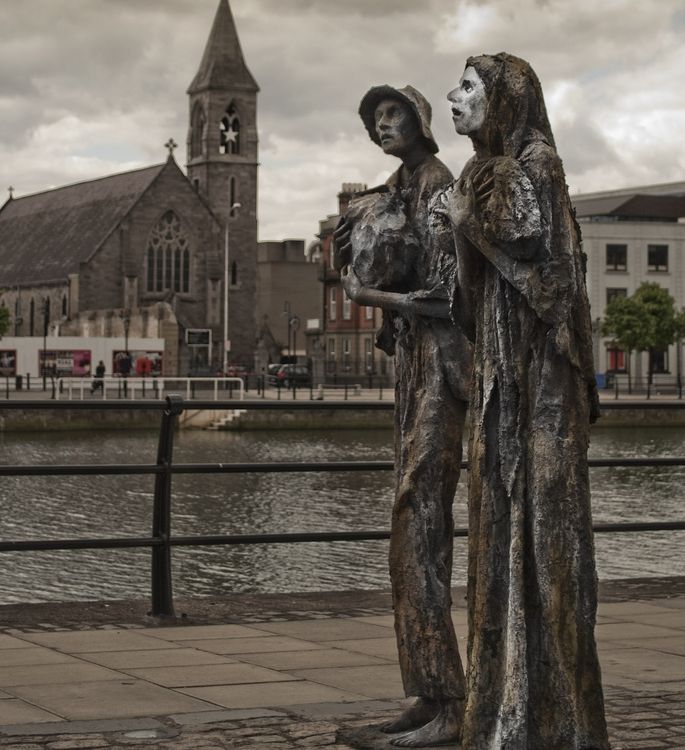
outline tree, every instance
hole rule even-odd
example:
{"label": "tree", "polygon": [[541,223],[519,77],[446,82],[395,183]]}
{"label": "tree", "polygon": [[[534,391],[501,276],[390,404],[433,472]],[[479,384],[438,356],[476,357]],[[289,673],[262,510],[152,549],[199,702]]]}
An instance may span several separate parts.
{"label": "tree", "polygon": [[644,307],[636,301],[634,297],[614,297],[605,308],[605,316],[602,326],[603,335],[611,337],[616,345],[625,351],[627,356],[626,366],[628,377],[629,393],[632,389],[630,366],[630,359],[633,351],[643,351],[649,347],[650,323],[648,314]]}
{"label": "tree", "polygon": [[676,340],[678,329],[678,317],[675,306],[675,301],[668,291],[655,282],[646,283],[640,285],[632,297],[645,311],[649,320],[649,334],[646,349],[649,353],[649,382],[651,385],[654,366],[654,352],[666,350]]}
{"label": "tree", "polygon": [[10,316],[9,309],[5,306],[3,304],[0,308],[0,337],[4,336],[9,331],[10,327]]}

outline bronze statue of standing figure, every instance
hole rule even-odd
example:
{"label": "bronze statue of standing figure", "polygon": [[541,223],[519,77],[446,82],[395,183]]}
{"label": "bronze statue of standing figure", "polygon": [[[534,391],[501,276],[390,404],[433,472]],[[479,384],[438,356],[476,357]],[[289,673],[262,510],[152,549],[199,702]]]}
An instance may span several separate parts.
{"label": "bronze statue of standing figure", "polygon": [[452,507],[460,470],[462,433],[467,406],[472,354],[470,344],[449,319],[449,297],[440,277],[440,263],[455,265],[455,251],[442,246],[454,242],[451,230],[444,222],[430,223],[429,204],[454,178],[435,154],[439,150],[430,130],[431,106],[415,88],[372,87],[362,100],[359,112],[372,140],[403,163],[384,185],[351,202],[346,221],[336,230],[337,260],[348,296],[360,304],[383,307],[384,325],[377,344],[395,357],[396,385],[395,414],[395,500],[391,522],[390,569],[399,659],[406,696],[416,697],[415,703],[381,730],[396,735],[389,741],[399,747],[420,747],[454,741],[460,737],[465,696],[464,675],[450,613],[453,533]]}
{"label": "bronze statue of standing figure", "polygon": [[454,318],[473,332],[475,344],[469,463],[469,633],[466,707],[462,741],[463,750],[603,750],[609,749],[594,631],[596,608],[596,582],[587,459],[590,423],[599,415],[592,357],[591,324],[584,277],[584,260],[561,161],[557,154],[538,78],[527,62],[504,53],[470,58],[458,87],[449,94],[456,131],[471,138],[475,152],[456,183],[441,196],[442,210],[453,224],[458,252],[444,282],[452,287]]}

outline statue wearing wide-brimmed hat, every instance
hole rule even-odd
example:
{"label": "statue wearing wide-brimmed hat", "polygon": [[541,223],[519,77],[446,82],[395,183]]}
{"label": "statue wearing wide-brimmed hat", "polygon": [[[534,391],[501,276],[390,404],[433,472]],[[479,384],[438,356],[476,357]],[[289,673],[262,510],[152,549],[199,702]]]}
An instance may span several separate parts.
{"label": "statue wearing wide-brimmed hat", "polygon": [[363,98],[358,112],[372,140],[403,163],[385,184],[351,200],[346,218],[336,232],[336,259],[348,295],[358,303],[384,308],[384,324],[378,345],[394,355],[397,384],[395,407],[395,500],[391,524],[390,567],[399,658],[406,695],[418,700],[396,719],[381,727],[397,746],[422,747],[454,740],[460,736],[464,696],[464,675],[450,613],[453,527],[452,506],[460,470],[462,435],[470,380],[471,346],[450,318],[447,294],[440,279],[439,258],[454,258],[454,248],[447,251],[440,244],[454,241],[446,224],[432,221],[430,205],[435,195],[453,180],[450,172],[434,154],[439,150],[430,128],[431,107],[422,94],[409,85],[399,89],[385,85],[371,88]]}

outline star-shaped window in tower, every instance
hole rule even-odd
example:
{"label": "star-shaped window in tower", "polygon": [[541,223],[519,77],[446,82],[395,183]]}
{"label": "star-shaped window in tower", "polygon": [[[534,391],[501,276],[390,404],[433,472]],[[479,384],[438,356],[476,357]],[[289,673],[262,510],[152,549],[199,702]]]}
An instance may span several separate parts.
{"label": "star-shaped window in tower", "polygon": [[240,123],[239,118],[234,106],[230,105],[220,123],[220,153],[225,154],[232,154],[240,152]]}

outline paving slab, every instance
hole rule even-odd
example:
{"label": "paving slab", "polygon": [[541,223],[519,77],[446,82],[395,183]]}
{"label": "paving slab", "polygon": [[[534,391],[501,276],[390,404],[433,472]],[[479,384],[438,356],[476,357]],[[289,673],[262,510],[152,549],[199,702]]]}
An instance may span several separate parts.
{"label": "paving slab", "polygon": [[265,707],[273,708],[286,707],[291,705],[324,702],[343,702],[364,700],[368,697],[362,694],[349,692],[306,681],[288,682],[232,686],[222,686],[195,688],[185,688],[178,691],[183,694],[229,708],[242,708]]}
{"label": "paving slab", "polygon": [[42,647],[31,647],[30,644],[28,648],[10,649],[3,649],[0,655],[0,666],[5,667],[20,666],[45,665],[63,663],[78,663],[78,660],[71,656]]}
{"label": "paving slab", "polygon": [[360,694],[368,698],[404,698],[404,693],[398,664],[391,665],[329,668],[294,670],[292,674],[307,680],[343,690]]}
{"label": "paving slab", "polygon": [[185,641],[184,643],[195,648],[217,654],[231,654],[235,655],[244,654],[264,653],[280,651],[298,651],[315,650],[325,648],[323,644],[289,637],[270,635],[265,633],[263,637],[257,638],[242,638],[212,639],[200,641]]}
{"label": "paving slab", "polygon": [[[649,649],[655,651],[667,654],[672,654],[681,656],[685,656],[685,638],[682,636],[678,637],[650,639],[648,643]],[[645,646],[645,640],[625,640],[615,645],[632,648],[641,648]]]}
{"label": "paving slab", "polygon": [[634,622],[685,631],[685,612],[678,610],[674,611],[669,611],[656,613],[635,615],[632,619]]}
{"label": "paving slab", "polygon": [[32,685],[14,688],[12,692],[20,698],[65,718],[77,720],[159,716],[172,713],[190,712],[216,709],[215,705],[168,689],[131,678],[125,681],[120,681],[68,684]]}
{"label": "paving slab", "polygon": [[611,602],[599,602],[598,607],[598,614],[608,616],[623,616],[632,619],[633,616],[641,614],[652,614],[662,612],[667,613],[670,609],[663,604],[661,600],[655,602],[640,600],[627,600],[629,601]]}
{"label": "paving slab", "polygon": [[172,644],[144,634],[149,631],[109,630],[88,630],[53,633],[30,633],[23,636],[27,641],[71,654],[111,651],[121,651],[163,649],[174,648]]}
{"label": "paving slab", "polygon": [[362,639],[349,639],[330,641],[326,645],[335,648],[369,655],[388,660],[397,661],[398,657],[396,639],[393,637]]}
{"label": "paving slab", "polygon": [[281,652],[257,654],[250,654],[241,656],[241,660],[273,669],[284,670],[331,667],[374,665],[386,664],[397,659],[382,659],[371,655],[334,648],[330,649],[323,648],[310,651]]}
{"label": "paving slab", "polygon": [[254,626],[265,631],[316,642],[355,638],[359,639],[388,637],[394,634],[391,628],[362,622],[348,620],[344,618],[331,618],[329,619],[305,620],[292,622],[260,624]]}
{"label": "paving slab", "polygon": [[621,622],[623,623],[601,624],[597,625],[595,631],[598,640],[609,640],[620,641],[638,639],[648,639],[666,637],[674,637],[678,635],[679,630],[632,622]]}
{"label": "paving slab", "polygon": [[168,718],[180,725],[195,725],[231,721],[239,721],[250,720],[273,717],[286,717],[285,713],[263,708],[255,708],[251,709],[225,710],[218,710],[172,715]]}
{"label": "paving slab", "polygon": [[236,661],[221,655],[191,648],[172,648],[168,649],[157,649],[150,651],[128,651],[85,653],[80,653],[79,658],[114,669],[184,666],[191,666],[207,664],[219,664],[232,663]]}
{"label": "paving slab", "polygon": [[0,701],[0,725],[13,725],[17,724],[61,721],[60,716],[18,699],[14,698],[13,699]]}
{"label": "paving slab", "polygon": [[145,635],[170,641],[176,641],[210,639],[217,639],[255,637],[266,635],[262,630],[242,625],[229,624],[225,625],[218,625],[178,627],[149,628],[144,631]]}
{"label": "paving slab", "polygon": [[[29,666],[0,667],[0,685],[6,689],[15,686],[48,684],[59,685],[66,683],[84,683],[120,679],[121,675],[117,672],[95,665],[76,661],[60,664],[45,664]],[[7,692],[14,693],[14,689]]]}
{"label": "paving slab", "polygon": [[226,685],[290,681],[294,679],[289,675],[259,666],[241,663],[215,664],[197,666],[163,667],[125,670],[129,675],[166,687],[190,687],[214,685]]}
{"label": "paving slab", "polygon": [[10,635],[0,633],[0,649],[15,649],[31,647],[33,644],[19,638],[14,637]]}
{"label": "paving slab", "polygon": [[0,727],[0,735],[13,736],[23,736],[35,734],[48,735],[81,735],[93,733],[122,732],[149,729],[159,729],[165,727],[159,720],[149,718],[134,719],[108,719],[89,721],[69,721],[49,722],[38,724],[23,724],[9,725]]}
{"label": "paving slab", "polygon": [[638,681],[666,683],[677,681],[685,681],[685,656],[666,654],[647,648],[631,648],[614,650],[602,654],[601,663],[603,677],[607,677],[615,674],[625,676]]}

